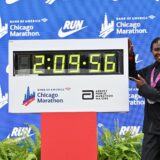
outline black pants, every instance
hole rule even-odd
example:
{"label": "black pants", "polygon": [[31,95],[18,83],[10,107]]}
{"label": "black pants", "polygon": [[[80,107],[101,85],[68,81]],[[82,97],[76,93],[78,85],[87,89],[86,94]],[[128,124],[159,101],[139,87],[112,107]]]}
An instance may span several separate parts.
{"label": "black pants", "polygon": [[160,135],[148,134],[145,133],[144,136],[142,148],[142,160],[160,160]]}

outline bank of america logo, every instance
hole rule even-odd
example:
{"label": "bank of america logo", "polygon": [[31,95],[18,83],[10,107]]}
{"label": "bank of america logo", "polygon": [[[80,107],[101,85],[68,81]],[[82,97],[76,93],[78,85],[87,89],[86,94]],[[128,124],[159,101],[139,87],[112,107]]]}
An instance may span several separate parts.
{"label": "bank of america logo", "polygon": [[84,24],[84,20],[73,20],[71,21],[65,21],[65,22],[64,26],[59,29],[58,36],[62,38],[66,37],[79,31],[82,30],[88,26],[83,26]]}
{"label": "bank of america logo", "polygon": [[1,16],[0,18],[0,38],[1,38],[8,33],[8,24],[6,22],[3,27],[2,22]]}
{"label": "bank of america logo", "polygon": [[25,95],[24,96],[23,104],[24,106],[28,106],[29,104],[35,100],[35,92],[31,93],[30,90],[29,86],[28,88],[27,86],[27,91]]}
{"label": "bank of america logo", "polygon": [[104,19],[104,21],[101,26],[101,30],[99,36],[100,37],[104,38],[108,36],[110,33],[114,31],[114,21],[112,20],[109,24],[107,14],[105,14]]}
{"label": "bank of america logo", "polygon": [[6,104],[8,103],[8,93],[5,93],[5,95],[2,94],[2,90],[0,85],[0,108],[1,108]]}

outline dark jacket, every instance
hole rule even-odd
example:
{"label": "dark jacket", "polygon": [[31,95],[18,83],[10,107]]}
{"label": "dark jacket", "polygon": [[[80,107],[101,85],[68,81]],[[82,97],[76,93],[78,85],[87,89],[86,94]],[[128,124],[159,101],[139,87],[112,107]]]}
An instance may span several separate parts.
{"label": "dark jacket", "polygon": [[[146,133],[151,133],[155,134],[160,135],[160,79],[154,88],[150,86],[150,81],[151,73],[154,67],[156,68],[155,74],[156,73],[155,78],[160,71],[160,64],[156,62],[155,63],[148,66],[138,71],[137,72],[135,68],[135,64],[131,63],[131,65],[129,69],[130,75],[131,76],[137,77],[137,74],[139,74],[146,80],[147,84],[141,86],[139,89],[138,93],[145,98],[144,118],[143,132]],[[154,104],[151,104],[150,101],[154,101]],[[148,100],[149,98],[149,102]]]}

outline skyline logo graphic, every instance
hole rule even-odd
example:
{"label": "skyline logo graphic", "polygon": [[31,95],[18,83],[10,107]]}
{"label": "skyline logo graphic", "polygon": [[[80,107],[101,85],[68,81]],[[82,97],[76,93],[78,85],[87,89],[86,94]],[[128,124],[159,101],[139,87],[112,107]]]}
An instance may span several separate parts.
{"label": "skyline logo graphic", "polygon": [[5,0],[6,4],[12,4],[18,2],[20,0],[6,0],[6,2]]}
{"label": "skyline logo graphic", "polygon": [[66,37],[79,31],[82,30],[88,26],[83,26],[84,22],[84,20],[73,20],[71,21],[65,21],[64,26],[59,29],[58,36],[62,38]]}
{"label": "skyline logo graphic", "polygon": [[27,86],[27,91],[25,95],[24,96],[23,104],[24,106],[28,106],[29,104],[35,100],[35,92],[31,93],[30,90],[29,86],[28,88]]}
{"label": "skyline logo graphic", "polygon": [[8,24],[6,22],[4,26],[2,24],[2,20],[0,16],[0,38],[1,38],[7,34],[8,32]]}
{"label": "skyline logo graphic", "polygon": [[56,0],[46,0],[45,3],[50,5],[54,3]]}
{"label": "skyline logo graphic", "polygon": [[0,108],[1,108],[6,104],[8,103],[8,93],[5,93],[5,95],[2,94],[2,90],[0,85]]}
{"label": "skyline logo graphic", "polygon": [[106,38],[110,33],[114,31],[114,21],[112,20],[109,24],[107,15],[105,12],[104,21],[101,26],[101,30],[99,36],[99,37]]}

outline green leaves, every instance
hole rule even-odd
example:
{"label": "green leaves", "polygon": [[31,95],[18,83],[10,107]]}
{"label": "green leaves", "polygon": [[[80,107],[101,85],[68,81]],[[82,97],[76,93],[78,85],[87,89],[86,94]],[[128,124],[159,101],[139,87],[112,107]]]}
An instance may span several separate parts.
{"label": "green leaves", "polygon": [[16,138],[12,139],[6,139],[0,142],[0,160],[40,160],[40,132],[38,128],[36,126],[28,124],[28,127],[31,127],[32,130],[35,135],[35,137],[34,139],[25,135],[24,135],[21,137]]}
{"label": "green leaves", "polygon": [[143,135],[141,132],[139,135],[134,135],[130,134],[133,133],[130,131],[126,132],[123,136],[119,134],[119,129],[117,125],[114,133],[110,132],[107,128],[103,128],[103,132],[101,136],[101,139],[103,143],[103,145],[98,145],[98,160],[140,160],[141,158],[141,151]]}

